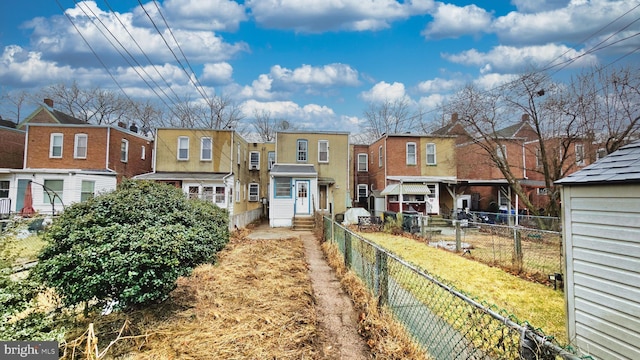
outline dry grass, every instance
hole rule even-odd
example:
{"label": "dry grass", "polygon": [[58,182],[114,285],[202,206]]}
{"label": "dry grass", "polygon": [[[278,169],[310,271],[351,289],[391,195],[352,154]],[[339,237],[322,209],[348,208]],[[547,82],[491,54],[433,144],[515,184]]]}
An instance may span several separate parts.
{"label": "dry grass", "polygon": [[375,359],[428,359],[428,357],[412,339],[400,324],[394,320],[393,316],[386,308],[378,309],[377,302],[356,274],[351,271],[347,271],[343,261],[343,257],[336,245],[326,242],[322,246],[330,266],[334,269],[344,289],[348,292],[354,303],[354,307],[359,314],[359,332],[365,339]]}
{"label": "dry grass", "polygon": [[[316,315],[311,285],[308,277],[302,242],[298,239],[257,241],[244,239],[240,237],[232,240],[220,254],[217,265],[204,265],[197,268],[190,277],[179,279],[177,289],[173,292],[170,300],[155,308],[128,314],[121,336],[137,336],[120,341],[107,357],[129,359],[317,359],[316,331]],[[98,346],[104,348],[120,332],[125,321],[122,315],[114,314],[104,317],[95,322],[96,335],[102,341]],[[74,334],[82,339],[87,335]]]}
{"label": "dry grass", "polygon": [[565,312],[564,296],[562,292],[556,291],[544,285],[528,281],[497,268],[464,258],[454,253],[441,249],[432,248],[422,242],[404,237],[381,233],[368,233],[362,235],[396,254],[402,258],[439,277],[462,291],[505,310],[522,321],[527,321],[535,327],[539,327],[548,335],[552,335],[562,343],[566,343],[567,339],[565,323],[566,319]]}

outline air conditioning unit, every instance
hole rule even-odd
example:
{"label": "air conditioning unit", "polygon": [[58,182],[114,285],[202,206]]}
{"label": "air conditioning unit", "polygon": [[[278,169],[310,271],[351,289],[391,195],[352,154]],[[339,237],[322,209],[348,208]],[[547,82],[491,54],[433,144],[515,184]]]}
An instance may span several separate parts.
{"label": "air conditioning unit", "polygon": [[249,201],[255,202],[259,201],[259,196],[257,195],[250,195],[249,197]]}
{"label": "air conditioning unit", "polygon": [[259,166],[255,164],[251,164],[253,165],[250,165],[250,170],[259,170]]}

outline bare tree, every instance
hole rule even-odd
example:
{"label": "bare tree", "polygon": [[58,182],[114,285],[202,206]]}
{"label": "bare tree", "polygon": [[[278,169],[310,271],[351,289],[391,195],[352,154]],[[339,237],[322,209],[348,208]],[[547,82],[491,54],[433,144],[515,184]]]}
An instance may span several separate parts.
{"label": "bare tree", "polygon": [[293,125],[288,121],[283,119],[278,119],[272,118],[271,112],[264,110],[260,111],[256,110],[254,112],[254,118],[251,124],[260,140],[264,142],[270,142],[275,141],[276,135],[278,131],[293,130],[297,129],[297,127]]}
{"label": "bare tree", "polygon": [[36,101],[32,95],[26,91],[22,90],[23,91],[17,91],[5,93],[0,96],[0,100],[5,104],[11,104],[8,106],[4,105],[2,111],[5,112],[5,120],[9,119],[14,121],[17,125],[21,120],[22,122],[24,116],[23,111],[26,106],[39,103],[39,101]]}
{"label": "bare tree", "polygon": [[376,139],[386,133],[400,133],[409,132],[419,127],[423,114],[420,109],[413,111],[407,98],[392,100],[387,100],[379,104],[370,104],[369,108],[364,112],[364,116],[367,120],[367,124],[365,128],[365,133],[372,139]]}
{"label": "bare tree", "polygon": [[241,106],[226,96],[214,96],[204,100],[193,101],[188,99],[176,105],[171,112],[177,117],[170,122],[173,126],[192,128],[223,129],[232,129],[243,132],[241,120],[243,119]]}

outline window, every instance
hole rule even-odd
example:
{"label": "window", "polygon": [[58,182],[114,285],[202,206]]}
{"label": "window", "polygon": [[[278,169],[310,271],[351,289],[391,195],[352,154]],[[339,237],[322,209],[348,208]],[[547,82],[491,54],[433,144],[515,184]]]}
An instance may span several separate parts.
{"label": "window", "polygon": [[87,134],[76,134],[75,136],[74,147],[74,158],[82,159],[86,159],[87,155]]}
{"label": "window", "polygon": [[536,160],[536,167],[540,167],[544,164],[542,164],[542,159],[541,150],[540,148],[536,148],[535,152]]}
{"label": "window", "polygon": [[260,152],[256,151],[251,151],[250,154],[250,169],[253,170],[259,170],[260,168]]}
{"label": "window", "polygon": [[241,185],[239,180],[237,180],[236,183],[235,189],[236,193],[235,194],[235,198],[236,202],[240,202],[241,190]]}
{"label": "window", "polygon": [[308,146],[307,140],[298,140],[297,143],[297,161],[300,162],[307,162],[307,158]]}
{"label": "window", "polygon": [[434,143],[428,143],[426,146],[426,161],[427,165],[436,165],[436,144]]}
{"label": "window", "polygon": [[236,146],[237,154],[236,153],[237,157],[237,165],[241,164],[240,163],[240,145],[239,142]]}
{"label": "window", "polygon": [[358,165],[357,171],[368,171],[368,154],[366,154],[360,153],[362,154],[358,154]]}
{"label": "window", "polygon": [[549,195],[549,193],[550,193],[548,188],[536,188],[536,191],[537,195]]}
{"label": "window", "polygon": [[208,137],[202,137],[201,140],[201,145],[200,160],[203,161],[211,161],[212,159],[212,138]]}
{"label": "window", "polygon": [[318,162],[323,162],[325,163],[329,161],[329,142],[326,140],[319,140],[318,145]]}
{"label": "window", "polygon": [[226,202],[225,189],[224,187],[216,187],[215,192],[215,202],[218,204],[223,204]]}
{"label": "window", "polygon": [[10,182],[8,181],[0,181],[0,198],[8,198],[9,196],[9,188]]}
{"label": "window", "polygon": [[95,181],[82,180],[81,187],[81,196],[80,201],[83,202],[88,200],[94,197]]}
{"label": "window", "polygon": [[379,168],[383,166],[383,147],[381,146],[379,146],[378,151]]}
{"label": "window", "polygon": [[191,199],[198,199],[199,197],[199,186],[189,186],[188,189],[188,198]]}
{"label": "window", "polygon": [[141,146],[141,160],[145,160],[146,158],[146,148],[145,146]]}
{"label": "window", "polygon": [[506,145],[498,145],[496,149],[496,154],[498,159],[502,160],[506,160],[507,158],[507,149]]}
{"label": "window", "polygon": [[126,163],[128,160],[128,150],[129,144],[128,140],[123,139],[121,143],[121,161]]}
{"label": "window", "polygon": [[414,143],[407,143],[406,146],[406,164],[409,165],[416,165],[416,144]]}
{"label": "window", "polygon": [[607,154],[607,152],[605,148],[599,148],[596,153],[596,160],[598,160],[605,157]]}
{"label": "window", "polygon": [[272,167],[275,162],[275,155],[276,155],[274,151],[270,151],[269,153],[268,151],[268,168],[270,171]]}
{"label": "window", "polygon": [[582,166],[585,164],[584,153],[584,145],[582,144],[575,144],[575,148],[576,164],[580,166]]}
{"label": "window", "polygon": [[63,148],[63,134],[59,133],[52,133],[50,136],[50,155],[49,153],[50,158],[62,158]]}
{"label": "window", "polygon": [[213,202],[214,196],[214,190],[213,186],[203,186],[202,191],[202,200],[210,202]]}
{"label": "window", "polygon": [[180,160],[188,160],[189,158],[189,137],[180,136],[182,137],[178,137],[178,144],[177,159]]}
{"label": "window", "polygon": [[64,184],[64,180],[44,180],[43,193],[44,204],[51,204],[53,199],[53,204],[61,204],[62,200]]}
{"label": "window", "polygon": [[260,201],[259,200],[259,184],[255,183],[250,183],[248,193],[249,191],[249,201],[254,202]]}
{"label": "window", "polygon": [[358,200],[366,199],[368,196],[368,188],[367,184],[358,184],[357,191],[358,189],[358,193],[357,196]]}
{"label": "window", "polygon": [[275,186],[274,184],[275,190],[275,197],[278,198],[290,198],[291,196],[291,178],[275,178],[274,180]]}

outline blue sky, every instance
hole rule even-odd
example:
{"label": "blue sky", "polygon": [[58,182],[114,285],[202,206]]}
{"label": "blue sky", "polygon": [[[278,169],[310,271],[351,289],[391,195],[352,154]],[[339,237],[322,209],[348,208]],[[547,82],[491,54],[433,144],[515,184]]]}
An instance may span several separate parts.
{"label": "blue sky", "polygon": [[[355,0],[166,0],[157,2],[122,0],[114,1],[28,0],[0,2],[0,93],[24,90],[32,92],[53,84],[76,82],[83,88],[101,87],[118,91],[120,86],[133,99],[157,98],[143,79],[129,64],[143,66],[157,82],[154,88],[169,87],[182,100],[202,101],[201,96],[171,53],[176,53],[184,66],[181,49],[207,94],[225,95],[240,104],[247,119],[256,111],[268,111],[272,117],[286,119],[307,130],[337,130],[357,133],[364,120],[363,112],[372,104],[402,99],[434,118],[442,115],[441,106],[452,92],[471,82],[485,88],[492,88],[527,70],[543,68],[551,63],[579,57],[577,61],[559,71],[555,76],[567,78],[573,72],[615,62],[637,64],[640,59],[640,0],[513,0],[509,1]],[[105,39],[104,34],[114,34],[136,60],[127,62]],[[608,37],[606,44],[626,39],[596,52],[587,53],[592,47]],[[0,107],[0,116],[11,119],[11,112],[5,101]],[[163,41],[144,11],[150,15],[165,37]],[[162,15],[180,44],[178,48],[167,30]],[[99,56],[99,61],[79,35],[74,25]],[[113,81],[100,61],[104,63],[118,83]],[[106,27],[99,32],[96,24]]]}

